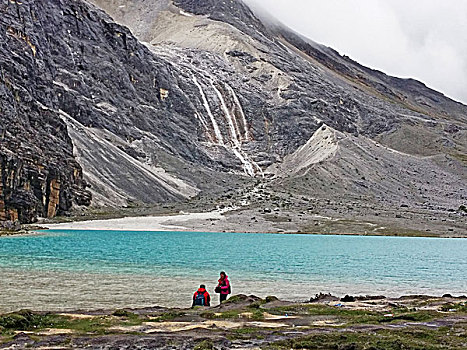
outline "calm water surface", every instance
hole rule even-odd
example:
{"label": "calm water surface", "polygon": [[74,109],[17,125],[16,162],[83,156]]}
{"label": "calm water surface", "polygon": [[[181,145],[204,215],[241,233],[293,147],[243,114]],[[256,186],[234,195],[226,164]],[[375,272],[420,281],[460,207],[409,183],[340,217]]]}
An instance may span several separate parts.
{"label": "calm water surface", "polygon": [[438,295],[446,293],[467,295],[467,239],[440,239],[416,238],[339,236],[164,232],[79,231],[48,231],[46,235],[0,238],[0,311],[28,308],[39,310],[58,310],[86,308],[140,307],[153,305],[176,306],[188,306],[194,290],[203,282],[212,293],[220,270],[225,270],[231,278],[234,292],[263,296],[272,295],[291,300],[306,300],[318,292],[330,292],[337,295],[352,294],[383,294],[389,296],[420,293]]}

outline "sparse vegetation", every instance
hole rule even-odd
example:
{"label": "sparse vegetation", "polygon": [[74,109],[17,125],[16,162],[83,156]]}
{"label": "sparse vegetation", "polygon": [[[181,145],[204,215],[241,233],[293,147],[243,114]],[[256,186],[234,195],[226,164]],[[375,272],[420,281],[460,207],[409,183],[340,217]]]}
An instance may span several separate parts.
{"label": "sparse vegetation", "polygon": [[420,350],[439,350],[443,349],[458,350],[465,349],[466,343],[466,333],[465,328],[458,327],[433,329],[421,328],[397,330],[380,329],[364,333],[360,332],[337,332],[322,334],[315,334],[305,337],[281,341],[274,343],[263,348],[264,350],[301,349],[321,349],[358,350],[399,350],[403,349]]}
{"label": "sparse vegetation", "polygon": [[101,317],[77,319],[60,315],[48,313],[36,313],[29,310],[22,310],[18,312],[0,316],[0,326],[4,334],[7,334],[14,331],[37,331],[50,328],[59,329],[70,329],[80,333],[103,334],[107,328],[116,323],[111,321],[109,317]]}
{"label": "sparse vegetation", "polygon": [[236,340],[260,339],[264,339],[264,335],[262,334],[266,330],[258,328],[247,327],[243,328],[235,329],[227,336],[228,339],[233,341]]}
{"label": "sparse vegetation", "polygon": [[214,345],[211,340],[203,340],[194,347],[194,350],[215,350]]}
{"label": "sparse vegetation", "polygon": [[288,314],[286,315],[311,316],[333,316],[348,326],[354,324],[380,324],[395,323],[407,321],[417,322],[428,321],[439,315],[436,312],[430,311],[422,311],[414,312],[405,308],[393,308],[391,312],[393,316],[387,317],[383,313],[358,309],[351,309],[320,304],[313,304],[311,305],[303,304],[301,305],[274,308],[269,311],[272,313],[278,315]]}
{"label": "sparse vegetation", "polygon": [[170,321],[182,316],[186,315],[185,314],[184,312],[170,311],[168,312],[167,312],[157,316],[154,318],[149,319],[149,321],[154,322],[159,322]]}
{"label": "sparse vegetation", "polygon": [[445,304],[441,307],[441,311],[448,312],[458,312],[467,313],[467,305],[464,301],[464,303],[451,303]]}
{"label": "sparse vegetation", "polygon": [[[187,339],[193,338],[192,348],[200,350],[215,349],[227,342],[245,347],[258,346],[265,350],[300,349],[376,350],[425,349],[433,350],[450,349],[458,350],[467,348],[467,311],[465,298],[455,298],[448,296],[442,298],[410,297],[390,301],[380,298],[343,305],[337,301],[329,306],[326,301],[309,304],[286,304],[272,308],[271,302],[282,303],[274,297],[262,299],[240,295],[231,298],[231,302],[211,309],[171,310],[158,314],[131,311],[122,309],[96,316],[86,315],[61,315],[49,313],[38,313],[26,310],[0,316],[0,343],[10,342],[15,343],[16,332],[25,332],[31,344],[46,344],[51,338],[46,336],[49,329],[55,330],[52,334],[60,334],[60,329],[67,335],[59,339],[63,348],[78,341],[85,342],[95,341],[100,345],[114,340],[132,342],[136,339],[140,342],[159,340],[155,334],[164,333],[159,344],[168,344],[176,349],[186,346]],[[187,327],[181,331],[177,321],[174,326],[172,320],[185,320]],[[265,317],[266,312],[279,318]],[[300,333],[297,332],[296,324],[301,324]],[[429,321],[431,327],[423,327]],[[415,309],[421,307],[425,310]]]}
{"label": "sparse vegetation", "polygon": [[113,314],[113,315],[122,319],[122,324],[130,326],[131,325],[140,325],[147,318],[145,317],[141,318],[138,314],[125,310],[121,309],[117,309]]}
{"label": "sparse vegetation", "polygon": [[4,330],[20,330],[24,331],[40,329],[50,327],[55,327],[62,324],[65,320],[64,318],[55,316],[51,314],[43,314],[35,313],[29,310],[21,310],[21,311],[0,316],[0,326]]}

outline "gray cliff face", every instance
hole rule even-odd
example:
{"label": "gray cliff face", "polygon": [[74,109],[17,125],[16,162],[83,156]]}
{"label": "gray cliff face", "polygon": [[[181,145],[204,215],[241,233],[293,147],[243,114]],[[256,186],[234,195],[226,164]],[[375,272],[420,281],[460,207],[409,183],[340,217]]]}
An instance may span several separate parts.
{"label": "gray cliff face", "polygon": [[444,208],[457,207],[466,200],[465,169],[467,107],[453,101],[415,81],[393,78],[362,66],[330,49],[303,38],[280,25],[262,22],[241,1],[139,0],[129,3],[123,0],[92,0],[110,15],[87,2],[66,0],[12,2],[3,0],[0,4],[0,43],[1,155],[0,219],[31,221],[37,216],[50,216],[68,211],[74,205],[89,205],[91,201],[96,206],[126,206],[132,203],[160,203],[181,201],[203,194],[220,193],[265,176],[273,187],[313,197],[399,205],[402,200],[425,208],[440,202]]}
{"label": "gray cliff face", "polygon": [[1,138],[0,147],[0,220],[28,222],[34,221],[37,216],[51,217],[69,210],[73,203],[78,205],[89,204],[91,197],[84,189],[85,185],[82,178],[82,168],[73,158],[71,140],[68,136],[65,123],[61,121],[56,111],[45,107],[57,103],[57,95],[54,91],[52,81],[55,74],[50,51],[38,51],[39,38],[47,39],[39,25],[39,19],[35,17],[34,22],[26,20],[40,11],[36,11],[9,1],[2,1],[0,5],[0,114],[1,118],[0,131]]}

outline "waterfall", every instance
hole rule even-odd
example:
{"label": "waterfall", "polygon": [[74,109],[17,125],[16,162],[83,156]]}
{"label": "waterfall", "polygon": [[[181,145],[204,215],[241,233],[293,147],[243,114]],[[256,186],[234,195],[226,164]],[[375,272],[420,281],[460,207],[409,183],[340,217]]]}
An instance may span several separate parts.
{"label": "waterfall", "polygon": [[231,139],[232,143],[237,147],[240,148],[241,144],[240,143],[240,137],[239,139],[240,133],[235,119],[232,115],[228,108],[224,98],[222,94],[216,87],[213,81],[211,81],[211,84],[217,95],[221,103],[221,106],[227,120],[230,129]]}
{"label": "waterfall", "polygon": [[224,143],[223,138],[218,125],[213,114],[211,110],[207,99],[202,87],[199,83],[194,75],[193,76],[193,81],[198,88],[203,101],[203,104],[211,120],[216,138],[216,140],[219,144],[224,145]]}
{"label": "waterfall", "polygon": [[[263,174],[262,169],[253,161],[249,157],[242,149],[242,142],[248,140],[249,136],[246,118],[238,98],[231,86],[225,85],[227,90],[232,97],[233,101],[242,119],[237,121],[237,117],[233,110],[229,108],[225,99],[222,93],[215,85],[214,81],[210,78],[210,83],[218,98],[222,112],[225,116],[229,130],[228,135],[230,135],[229,140],[224,140],[221,131],[214,115],[213,114],[208,102],[207,97],[201,85],[193,74],[193,81],[198,88],[204,106],[210,118],[214,131],[216,140],[218,144],[228,149],[239,159],[243,166],[244,172],[253,178],[258,173]],[[210,136],[208,124],[205,118],[196,113],[196,117],[200,120],[201,125],[205,128]]]}
{"label": "waterfall", "polygon": [[204,128],[206,132],[207,136],[208,136],[212,143],[216,143],[216,141],[213,136],[212,136],[209,128],[207,124],[207,122],[203,116],[195,112],[195,116],[200,122]]}
{"label": "waterfall", "polygon": [[240,114],[242,121],[241,119],[244,129],[244,140],[250,140],[250,134],[249,136],[248,126],[244,112],[239,100],[238,97],[233,89],[233,88],[228,85],[227,86],[232,96]]}
{"label": "waterfall", "polygon": [[234,148],[232,150],[237,157],[242,163],[243,164],[245,173],[250,176],[253,177],[255,176],[255,173],[253,165],[244,155],[243,156],[241,150]]}

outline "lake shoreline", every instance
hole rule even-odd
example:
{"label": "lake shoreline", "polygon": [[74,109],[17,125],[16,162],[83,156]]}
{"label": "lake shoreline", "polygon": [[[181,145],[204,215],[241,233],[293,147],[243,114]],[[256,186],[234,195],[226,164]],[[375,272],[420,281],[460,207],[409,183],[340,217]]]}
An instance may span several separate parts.
{"label": "lake shoreline", "polygon": [[467,333],[467,297],[454,298],[450,296],[438,297],[418,295],[398,298],[346,296],[343,300],[330,295],[319,294],[309,302],[288,302],[271,296],[263,299],[254,296],[234,295],[223,304],[205,308],[167,308],[156,306],[134,309],[127,308],[89,311],[49,312],[34,312],[25,310],[0,316],[0,347],[17,347],[40,348],[51,347],[63,349],[82,348],[126,348],[135,347],[184,350],[189,349],[205,350],[238,348],[247,349],[275,349],[308,348],[305,344],[322,344],[324,348],[333,348],[339,345],[339,349],[358,349],[369,344],[378,348],[398,342],[404,348],[424,348],[438,343],[453,349],[461,349],[465,342],[461,335]]}
{"label": "lake shoreline", "polygon": [[[53,222],[44,221],[39,224],[44,228],[49,229],[86,230],[133,231],[158,232],[177,231],[185,232],[240,233],[290,234],[319,235],[360,236],[370,236],[443,238],[467,238],[467,233],[438,234],[432,232],[402,229],[391,229],[385,228],[380,230],[378,226],[370,222],[364,224],[372,228],[372,230],[362,230],[353,227],[351,222],[347,232],[336,229],[327,231],[320,229],[298,229],[297,227],[279,228],[274,222],[260,221],[255,217],[251,218],[251,214],[237,208],[224,208],[203,212],[181,212],[162,215],[138,216],[125,216],[114,218],[83,220],[73,220],[58,218]],[[315,219],[338,223],[346,226],[344,220],[335,219],[314,215]],[[255,219],[255,223],[251,224],[251,219]],[[24,227],[29,230],[28,226]]]}
{"label": "lake shoreline", "polygon": [[[356,306],[360,308],[364,307],[368,310],[373,310],[376,305],[383,305],[390,306],[390,304],[416,301],[421,303],[425,301],[438,301],[440,306],[444,302],[448,303],[457,302],[467,304],[467,294],[453,293],[445,293],[441,295],[410,293],[392,297],[374,294],[362,295],[351,295],[339,296],[329,293],[318,293],[306,300],[292,300],[280,299],[272,295],[260,297],[255,295],[243,295],[245,294],[229,295],[227,300],[234,303],[238,298],[243,299],[252,298],[256,300],[276,300],[291,305],[320,304],[329,305],[337,307]],[[143,313],[149,310],[191,310],[185,306],[170,306],[156,304],[158,305],[146,306],[128,307],[124,306],[94,307],[63,309],[54,309],[38,310],[34,308],[24,308],[20,307],[15,310],[7,311],[0,311],[0,315],[13,314],[26,310],[33,312],[48,314],[48,313],[59,314],[83,315],[110,314],[117,310],[125,310],[138,313]],[[218,301],[212,299],[211,306],[203,309],[215,309],[221,307]],[[212,295],[216,294],[212,291]]]}
{"label": "lake shoreline", "polygon": [[303,235],[326,236],[345,236],[368,237],[388,237],[423,238],[446,239],[466,239],[467,235],[430,235],[411,233],[413,234],[395,233],[350,233],[334,232],[328,233],[324,232],[302,231],[293,231],[285,232],[280,230],[274,231],[249,231],[247,230],[241,231],[221,230],[223,231],[213,230],[204,230],[202,231],[190,229],[186,229],[174,227],[173,229],[144,229],[138,230],[114,229],[111,225],[107,228],[92,228],[92,224],[88,227],[72,228],[74,225],[46,224],[44,227],[31,229],[27,227],[18,231],[0,231],[0,237],[22,237],[43,235],[47,235],[47,231],[73,230],[74,231],[86,231],[90,230],[95,231],[113,231],[136,232],[175,232],[212,233],[252,234],[288,235]]}

